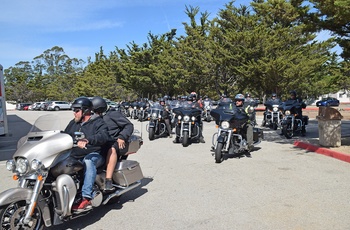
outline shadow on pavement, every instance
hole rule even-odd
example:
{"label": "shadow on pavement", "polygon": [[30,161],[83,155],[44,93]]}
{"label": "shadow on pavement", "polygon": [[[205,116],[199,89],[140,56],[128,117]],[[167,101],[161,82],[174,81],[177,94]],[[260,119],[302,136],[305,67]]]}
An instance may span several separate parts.
{"label": "shadow on pavement", "polygon": [[8,123],[9,134],[8,134],[4,136],[0,136],[0,161],[11,159],[16,150],[18,140],[27,134],[32,126],[33,125],[29,123],[16,115],[7,115]]}

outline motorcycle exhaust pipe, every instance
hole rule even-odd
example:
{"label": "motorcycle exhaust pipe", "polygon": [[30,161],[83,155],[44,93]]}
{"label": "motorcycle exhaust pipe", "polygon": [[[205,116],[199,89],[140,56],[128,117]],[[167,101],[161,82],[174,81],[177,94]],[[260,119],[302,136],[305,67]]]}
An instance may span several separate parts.
{"label": "motorcycle exhaust pipe", "polygon": [[134,182],[136,183],[132,185],[117,191],[111,194],[103,201],[103,205],[106,205],[110,199],[111,199],[117,196],[120,196],[125,193],[137,187],[141,184],[141,181],[136,181],[138,182]]}

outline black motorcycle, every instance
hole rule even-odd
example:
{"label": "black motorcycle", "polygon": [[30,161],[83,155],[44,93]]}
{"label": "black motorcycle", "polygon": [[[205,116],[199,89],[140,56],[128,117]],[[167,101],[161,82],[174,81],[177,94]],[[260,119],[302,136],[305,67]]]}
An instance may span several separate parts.
{"label": "black motorcycle", "polygon": [[138,120],[142,122],[143,121],[147,120],[148,114],[148,110],[147,112],[148,106],[146,102],[139,102],[136,107],[137,107],[137,116]]}
{"label": "black motorcycle", "polygon": [[175,140],[181,141],[183,146],[186,147],[193,141],[199,141],[201,136],[200,126],[199,121],[200,120],[202,111],[200,109],[194,108],[193,108],[191,104],[183,103],[185,104],[181,106],[183,107],[175,108],[173,110],[174,115],[175,113],[176,128],[175,126],[176,134],[176,138]]}
{"label": "black motorcycle", "polygon": [[147,128],[149,135],[149,140],[154,140],[155,138],[168,135],[168,133],[165,122],[164,121],[163,114],[165,113],[164,109],[161,105],[157,104],[152,105],[149,110],[148,117],[149,123]]}
{"label": "black motorcycle", "polygon": [[266,126],[275,130],[277,130],[278,126],[279,126],[281,121],[283,117],[283,115],[280,109],[279,108],[280,103],[272,101],[266,101],[268,102],[264,103],[266,110],[264,113],[264,117],[263,119],[262,126]]}
{"label": "black motorcycle", "polygon": [[282,133],[285,137],[289,139],[293,137],[295,133],[300,133],[305,136],[306,131],[305,127],[308,123],[308,116],[300,116],[299,112],[300,114],[301,109],[306,107],[306,105],[297,101],[298,100],[288,100],[284,102],[279,106],[284,116],[281,122],[281,129]]}
{"label": "black motorcycle", "polygon": [[[212,150],[215,157],[215,162],[220,163],[223,161],[225,154],[243,154],[249,152],[248,145],[246,139],[246,134],[245,125],[249,120],[249,115],[241,111],[235,107],[234,103],[227,103],[226,106],[222,106],[217,109],[212,110],[211,114],[215,121],[218,128],[218,132],[213,134],[212,141]],[[263,137],[263,133],[261,129],[257,128],[253,128],[253,134],[254,146],[260,143]]]}

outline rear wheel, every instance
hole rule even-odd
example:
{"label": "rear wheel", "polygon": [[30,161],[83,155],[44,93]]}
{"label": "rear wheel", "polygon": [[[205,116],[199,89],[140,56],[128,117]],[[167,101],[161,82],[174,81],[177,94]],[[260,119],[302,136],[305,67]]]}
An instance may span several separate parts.
{"label": "rear wheel", "polygon": [[54,108],[55,111],[59,111],[61,109],[57,106],[55,107]]}
{"label": "rear wheel", "polygon": [[182,142],[183,147],[187,147],[189,144],[189,132],[187,131],[183,131],[183,135]]}
{"label": "rear wheel", "polygon": [[222,151],[223,147],[223,143],[217,143],[217,146],[215,150],[215,162],[217,163],[221,163],[223,160],[223,156]]}
{"label": "rear wheel", "polygon": [[34,212],[32,216],[32,220],[26,225],[23,224],[21,220],[24,217],[26,208],[26,202],[24,201],[19,201],[1,207],[0,210],[0,223],[1,229],[27,229],[34,230],[43,229],[44,227],[43,221],[42,218],[42,214],[39,208],[35,208]]}

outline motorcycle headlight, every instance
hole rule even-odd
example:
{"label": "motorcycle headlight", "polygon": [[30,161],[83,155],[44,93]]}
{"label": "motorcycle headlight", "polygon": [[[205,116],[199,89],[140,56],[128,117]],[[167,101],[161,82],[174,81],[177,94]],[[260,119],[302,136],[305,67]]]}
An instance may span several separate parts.
{"label": "motorcycle headlight", "polygon": [[228,121],[224,121],[221,123],[221,127],[224,129],[228,129],[230,126],[229,122]]}
{"label": "motorcycle headlight", "polygon": [[157,113],[152,113],[152,119],[157,119]]}
{"label": "motorcycle headlight", "polygon": [[136,110],[137,108],[135,105],[134,109]]}
{"label": "motorcycle headlight", "polygon": [[248,109],[248,113],[252,113],[256,110],[253,109],[255,108],[250,106]]}
{"label": "motorcycle headlight", "polygon": [[141,107],[140,109],[142,112],[143,108],[143,107]]}
{"label": "motorcycle headlight", "polygon": [[205,108],[206,110],[210,110],[210,106],[208,104]]}
{"label": "motorcycle headlight", "polygon": [[14,171],[16,167],[15,164],[15,162],[11,159],[10,161],[9,159],[6,163],[6,169],[9,171]]}
{"label": "motorcycle headlight", "polygon": [[196,119],[193,115],[191,118],[192,121],[195,121]]}
{"label": "motorcycle headlight", "polygon": [[18,158],[16,162],[16,170],[21,174],[26,173],[29,165],[27,160],[23,158]]}
{"label": "motorcycle headlight", "polygon": [[180,114],[178,117],[178,120],[181,120],[182,118],[182,116]]}
{"label": "motorcycle headlight", "polygon": [[273,110],[275,112],[279,111],[278,110],[278,108],[274,107]]}
{"label": "motorcycle headlight", "polygon": [[291,114],[290,110],[286,110],[285,113],[285,115],[289,116]]}
{"label": "motorcycle headlight", "polygon": [[36,171],[36,170],[40,169],[40,168],[42,165],[41,161],[34,159],[31,163],[31,169]]}
{"label": "motorcycle headlight", "polygon": [[189,116],[184,116],[183,120],[185,121],[183,122],[189,122],[190,118]]}

